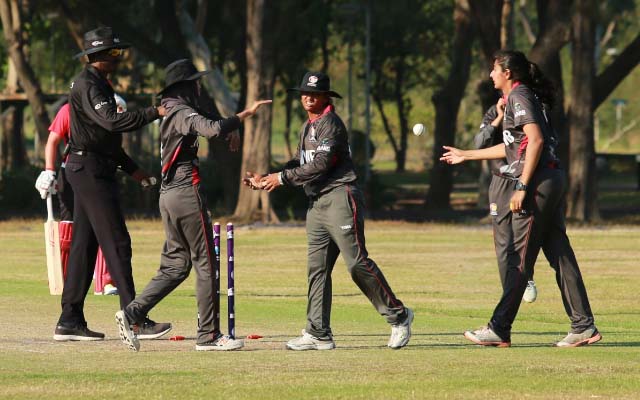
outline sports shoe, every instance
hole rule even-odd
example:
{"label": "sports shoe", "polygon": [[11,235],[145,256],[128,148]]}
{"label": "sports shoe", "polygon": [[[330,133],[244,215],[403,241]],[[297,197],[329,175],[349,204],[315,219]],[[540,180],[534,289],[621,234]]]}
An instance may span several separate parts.
{"label": "sports shoe", "polygon": [[118,326],[119,334],[121,341],[131,350],[136,352],[140,349],[140,344],[138,339],[132,329],[131,323],[123,310],[119,310],[115,315],[116,322]]}
{"label": "sports shoe", "polygon": [[487,327],[482,328],[474,331],[467,331],[464,333],[464,337],[476,344],[484,346],[505,347],[510,347],[511,343],[504,340],[497,335],[491,328]]}
{"label": "sports shoe", "polygon": [[172,327],[171,323],[157,323],[146,316],[144,322],[141,324],[133,324],[131,328],[139,340],[155,339],[160,337],[171,331]]}
{"label": "sports shoe", "polygon": [[569,332],[567,336],[559,342],[555,343],[555,347],[577,347],[592,344],[599,341],[603,338],[594,325],[581,333],[573,333]]}
{"label": "sports shoe", "polygon": [[411,325],[413,321],[414,317],[414,313],[410,308],[406,308],[406,312],[407,316],[402,323],[392,325],[392,332],[387,346],[393,349],[398,349],[403,347],[407,345],[410,339],[411,335]]}
{"label": "sports shoe", "polygon": [[106,284],[103,289],[103,294],[106,295],[118,295],[118,290],[114,285],[110,284]]}
{"label": "sports shoe", "polygon": [[88,329],[86,325],[68,326],[61,325],[57,325],[55,329],[53,338],[57,341],[97,341],[104,340],[105,335],[102,333],[92,331]]}
{"label": "sports shoe", "polygon": [[528,303],[534,303],[537,297],[537,290],[534,280],[529,280],[531,281],[528,281],[526,289],[523,295],[523,301],[527,302]]}
{"label": "sports shoe", "polygon": [[206,342],[196,344],[195,349],[198,351],[225,351],[236,350],[242,348],[244,344],[243,340],[234,339],[227,335],[220,334],[217,338]]}
{"label": "sports shoe", "polygon": [[335,348],[335,343],[331,335],[327,338],[320,338],[313,336],[307,332],[303,328],[302,332],[302,336],[291,340],[286,343],[286,348],[292,350],[330,350]]}

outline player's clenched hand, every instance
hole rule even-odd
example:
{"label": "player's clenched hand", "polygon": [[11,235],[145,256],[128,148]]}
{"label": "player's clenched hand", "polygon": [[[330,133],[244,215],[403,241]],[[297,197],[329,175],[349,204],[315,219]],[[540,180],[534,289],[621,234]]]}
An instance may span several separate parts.
{"label": "player's clenched hand", "polygon": [[525,198],[526,195],[526,191],[520,190],[516,190],[518,191],[515,191],[510,201],[510,207],[511,211],[515,213],[519,213],[522,212],[523,205]]}
{"label": "player's clenched hand", "polygon": [[279,173],[273,173],[263,177],[260,182],[264,190],[266,190],[270,192],[274,190],[278,187],[282,185],[281,181],[280,180]]}
{"label": "player's clenched hand", "polygon": [[447,146],[443,146],[444,149],[447,150],[440,158],[440,160],[449,164],[457,164],[461,163],[465,161],[464,152],[463,150],[458,149],[454,147]]}
{"label": "player's clenched hand", "polygon": [[152,187],[152,186],[156,185],[157,181],[157,179],[149,174],[145,171],[141,169],[138,169],[131,174],[132,178],[139,182],[143,188],[143,189],[147,189]]}
{"label": "player's clenched hand", "polygon": [[253,172],[247,171],[245,177],[242,181],[244,185],[249,187],[253,190],[257,190],[262,189],[262,186],[260,180],[264,176]]}

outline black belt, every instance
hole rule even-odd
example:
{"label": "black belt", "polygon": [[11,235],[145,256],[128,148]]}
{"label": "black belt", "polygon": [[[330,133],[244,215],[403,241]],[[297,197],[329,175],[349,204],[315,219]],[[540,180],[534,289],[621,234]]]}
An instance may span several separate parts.
{"label": "black belt", "polygon": [[110,158],[109,156],[104,154],[91,151],[83,150],[71,150],[70,153],[75,155],[82,156],[97,156],[105,158]]}

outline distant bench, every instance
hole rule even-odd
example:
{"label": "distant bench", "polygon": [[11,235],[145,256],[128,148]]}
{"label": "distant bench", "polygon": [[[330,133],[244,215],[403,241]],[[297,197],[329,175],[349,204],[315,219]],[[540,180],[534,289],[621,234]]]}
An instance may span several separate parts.
{"label": "distant bench", "polygon": [[636,190],[640,190],[640,154],[601,153],[596,153],[596,167],[599,174],[609,173],[611,172],[623,174],[635,173],[637,182],[636,186]]}

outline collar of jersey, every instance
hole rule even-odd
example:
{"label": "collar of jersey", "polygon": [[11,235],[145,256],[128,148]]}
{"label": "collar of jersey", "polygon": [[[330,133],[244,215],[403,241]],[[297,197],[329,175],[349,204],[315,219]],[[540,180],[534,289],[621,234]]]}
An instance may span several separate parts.
{"label": "collar of jersey", "polygon": [[330,112],[332,112],[336,109],[335,108],[332,104],[329,104],[323,111],[320,115],[313,119],[309,119],[308,123],[312,123],[321,118],[325,115]]}
{"label": "collar of jersey", "polygon": [[[511,91],[512,91],[516,88],[521,84],[520,81],[515,81],[512,85]],[[506,103],[508,99],[508,95],[503,95],[503,99],[505,103]]]}

